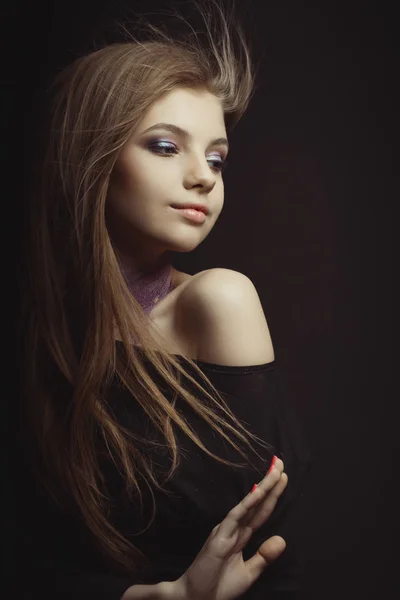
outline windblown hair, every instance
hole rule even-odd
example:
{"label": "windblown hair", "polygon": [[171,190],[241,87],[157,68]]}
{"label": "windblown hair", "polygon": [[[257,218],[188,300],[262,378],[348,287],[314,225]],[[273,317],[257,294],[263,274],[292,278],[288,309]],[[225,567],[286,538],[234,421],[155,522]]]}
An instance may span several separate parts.
{"label": "windblown hair", "polygon": [[[115,528],[108,517],[110,503],[99,459],[99,442],[124,478],[129,498],[134,491],[142,498],[139,479],[156,488],[163,489],[152,465],[139,450],[132,433],[119,424],[107,408],[107,394],[115,378],[131,393],[132,402],[138,403],[160,433],[171,456],[171,468],[166,480],[172,477],[180,463],[180,450],[174,433],[178,427],[203,451],[224,464],[241,467],[210,452],[189,424],[174,407],[178,396],[248,461],[243,444],[254,452],[254,443],[271,448],[244,427],[230,410],[226,402],[194,361],[186,357],[189,366],[197,372],[204,384],[200,385],[177,358],[163,349],[150,330],[148,317],[128,289],[106,226],[106,204],[111,173],[120,152],[151,105],[165,94],[179,87],[205,89],[221,100],[227,127],[231,127],[243,116],[253,91],[254,73],[248,45],[238,24],[230,20],[213,0],[205,11],[195,2],[205,22],[207,34],[203,42],[194,31],[189,35],[172,37],[161,28],[148,23],[146,40],[133,38],[95,50],[79,58],[58,75],[53,88],[54,96],[39,183],[31,204],[27,261],[29,265],[24,292],[24,333],[23,416],[24,444],[33,460],[35,474],[57,503],[71,502],[86,523],[103,555],[121,569],[135,574],[147,557]],[[187,390],[183,382],[184,377],[210,400],[209,405]],[[149,371],[148,362],[166,385],[157,386]],[[174,401],[169,400],[161,390],[166,386],[174,391]],[[234,49],[233,32],[238,36],[239,50]],[[117,330],[123,343],[114,342]],[[141,351],[131,341],[135,338]]]}

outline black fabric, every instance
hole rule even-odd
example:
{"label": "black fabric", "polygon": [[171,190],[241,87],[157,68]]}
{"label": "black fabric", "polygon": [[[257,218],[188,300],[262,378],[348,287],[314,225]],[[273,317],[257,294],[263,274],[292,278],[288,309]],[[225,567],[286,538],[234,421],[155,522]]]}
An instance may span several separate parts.
{"label": "black fabric", "polygon": [[[253,453],[249,454],[250,463],[243,469],[222,464],[207,455],[179,430],[176,432],[182,455],[181,465],[171,480],[164,485],[167,493],[154,490],[156,513],[154,521],[145,531],[152,509],[151,497],[147,487],[143,488],[144,509],[142,514],[135,497],[129,504],[122,496],[123,481],[114,465],[108,461],[104,466],[108,489],[115,502],[110,517],[118,529],[148,556],[153,566],[142,571],[140,583],[152,583],[176,579],[186,570],[200,550],[211,531],[265,474],[274,453],[283,460],[289,479],[288,485],[268,522],[254,534],[244,552],[244,559],[249,558],[266,538],[277,533],[287,541],[287,548],[278,560],[266,570],[256,583],[243,597],[247,600],[265,600],[273,598],[297,598],[301,589],[302,537],[308,533],[302,518],[306,474],[311,463],[310,453],[304,439],[298,417],[283,395],[275,362],[247,367],[224,366],[195,361],[227,401],[234,413],[250,430],[272,446],[271,451],[256,447],[263,461]],[[119,600],[125,590],[139,581],[112,571],[100,557],[83,523],[76,515],[63,513],[33,485],[25,491],[29,517],[25,523],[21,544],[30,579],[29,591],[17,597],[26,600],[36,598]],[[110,409],[124,426],[147,439],[162,439],[131,395],[114,381],[108,400]],[[187,419],[209,450],[224,458],[241,463],[245,460],[206,424],[182,399],[178,398],[175,406]],[[170,458],[165,448],[150,448],[143,444],[142,450],[147,453],[159,473],[168,473]],[[190,371],[196,379],[195,370]]]}

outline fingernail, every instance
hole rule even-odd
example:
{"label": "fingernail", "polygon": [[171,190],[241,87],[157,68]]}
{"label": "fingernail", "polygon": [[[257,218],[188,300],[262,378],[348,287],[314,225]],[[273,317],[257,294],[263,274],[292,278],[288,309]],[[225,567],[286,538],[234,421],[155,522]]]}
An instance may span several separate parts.
{"label": "fingernail", "polygon": [[253,493],[257,487],[257,484],[254,484],[252,488],[250,493]]}
{"label": "fingernail", "polygon": [[271,472],[274,467],[275,463],[277,458],[275,454],[272,459],[270,467],[268,471],[267,470],[267,475]]}

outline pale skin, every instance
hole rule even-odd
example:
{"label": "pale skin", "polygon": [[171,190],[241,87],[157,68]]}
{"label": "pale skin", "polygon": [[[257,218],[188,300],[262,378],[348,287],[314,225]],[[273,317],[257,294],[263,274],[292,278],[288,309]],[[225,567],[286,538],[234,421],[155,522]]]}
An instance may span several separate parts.
{"label": "pale skin", "polygon": [[181,598],[190,598],[190,600],[230,600],[238,597],[248,590],[258,578],[267,566],[275,560],[285,548],[285,541],[279,536],[274,536],[265,541],[251,558],[244,562],[242,552],[253,533],[269,518],[279,497],[287,486],[288,476],[283,472],[284,464],[279,458],[274,468],[259,484],[255,491],[250,493],[236,506],[231,510],[223,521],[215,527],[194,562],[177,582],[177,587],[181,586],[182,590]]}
{"label": "pale skin", "polygon": [[128,589],[120,600],[154,599],[183,600],[232,600],[241,596],[254,584],[264,570],[278,558],[287,546],[281,536],[274,536],[264,541],[253,556],[245,562],[243,558],[243,550],[252,535],[271,515],[280,496],[286,487],[288,480],[282,460],[277,459],[274,468],[258,485],[255,491],[250,493],[228,513],[225,519],[214,528],[191,566],[176,582],[163,582],[157,586],[136,585]]}
{"label": "pale skin", "polygon": [[[177,89],[166,95],[152,106],[119,155],[110,183],[107,211],[107,220],[109,231],[125,260],[135,270],[153,269],[168,252],[191,252],[209,235],[222,210],[224,199],[224,188],[220,167],[227,155],[227,137],[221,104],[215,96],[203,90]],[[201,225],[190,222],[172,208],[171,204],[185,202],[205,203],[209,209],[206,221]],[[170,131],[164,126],[145,132],[159,122],[182,128],[186,134]],[[184,281],[175,270],[176,283]],[[219,143],[212,142],[219,139]]]}
{"label": "pale skin", "polygon": [[[120,154],[111,178],[106,216],[109,232],[123,259],[123,263],[131,272],[153,270],[172,252],[191,252],[206,238],[216,223],[224,204],[224,190],[221,166],[228,153],[227,136],[221,102],[207,91],[181,88],[169,93],[152,105]],[[255,288],[245,275],[226,269],[211,269],[192,276],[173,269],[174,290],[155,307],[150,315],[151,325],[160,333],[167,350],[222,364],[261,364],[274,359],[268,327]],[[176,582],[161,582],[156,585],[135,585],[126,590],[121,600],[149,599],[200,600],[233,600],[249,589],[266,567],[280,556],[286,545],[280,535],[267,539],[252,558],[244,562],[242,552],[253,533],[269,518],[288,481],[282,461],[277,459],[274,469],[261,481],[255,491],[244,498],[210,534],[195,560],[186,572]],[[204,224],[193,223],[172,208],[170,204],[188,202],[205,204],[209,211]],[[186,317],[178,332],[174,316],[178,306]],[[191,316],[195,307],[198,316],[197,327],[193,327]],[[221,345],[221,339],[229,341]]]}

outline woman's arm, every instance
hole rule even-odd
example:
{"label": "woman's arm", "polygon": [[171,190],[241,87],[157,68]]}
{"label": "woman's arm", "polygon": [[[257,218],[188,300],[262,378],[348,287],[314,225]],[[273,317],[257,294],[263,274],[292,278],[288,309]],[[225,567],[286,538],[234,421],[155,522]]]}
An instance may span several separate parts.
{"label": "woman's arm", "polygon": [[274,350],[267,322],[257,290],[251,280],[243,274],[229,269],[215,268],[205,272],[199,277],[194,278],[183,291],[179,300],[180,308],[188,338],[195,349],[196,359],[221,365],[245,366],[269,363],[275,359]]}

